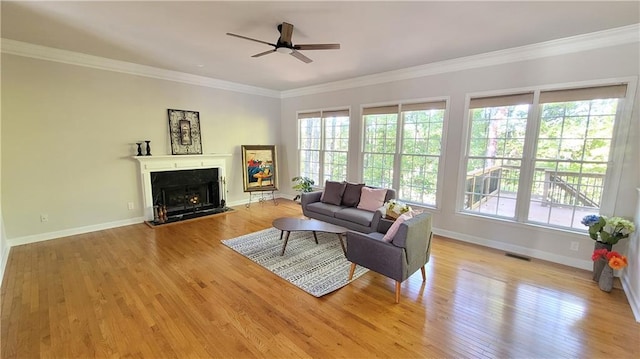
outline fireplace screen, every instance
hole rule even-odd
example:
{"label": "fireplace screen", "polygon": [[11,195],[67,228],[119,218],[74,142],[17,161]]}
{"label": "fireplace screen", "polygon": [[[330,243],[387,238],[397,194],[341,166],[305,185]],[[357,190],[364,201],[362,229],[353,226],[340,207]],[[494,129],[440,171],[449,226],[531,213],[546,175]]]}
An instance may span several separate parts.
{"label": "fireplace screen", "polygon": [[168,217],[207,211],[221,207],[221,203],[218,171],[217,167],[212,169],[204,169],[175,171],[151,172],[152,193],[154,205],[166,207]]}
{"label": "fireplace screen", "polygon": [[218,207],[215,203],[212,202],[210,183],[204,183],[199,185],[175,186],[169,186],[161,189],[161,199],[160,203],[166,207],[168,215],[185,213]]}

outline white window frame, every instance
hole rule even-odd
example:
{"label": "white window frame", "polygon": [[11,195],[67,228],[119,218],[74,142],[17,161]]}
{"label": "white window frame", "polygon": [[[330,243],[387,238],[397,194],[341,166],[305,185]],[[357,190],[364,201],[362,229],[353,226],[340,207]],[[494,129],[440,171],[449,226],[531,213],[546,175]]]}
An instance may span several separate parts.
{"label": "white window frame", "polygon": [[523,224],[571,232],[584,232],[578,229],[528,221],[528,212],[530,201],[533,178],[532,174],[535,164],[535,154],[539,132],[540,120],[540,110],[539,97],[541,92],[580,88],[596,87],[621,84],[627,84],[626,96],[620,99],[618,111],[615,121],[605,181],[599,213],[605,215],[613,215],[615,211],[615,204],[621,178],[625,149],[631,127],[631,119],[638,78],[634,76],[591,81],[577,82],[485,92],[468,93],[465,98],[464,118],[463,122],[464,130],[464,137],[462,137],[456,205],[455,210],[457,214],[500,220],[510,220],[503,217],[470,211],[464,209],[469,139],[471,129],[470,102],[472,98],[498,96],[507,96],[519,93],[534,92],[534,100],[529,112],[525,142],[524,151],[515,217],[512,221]]}
{"label": "white window frame", "polygon": [[392,188],[399,191],[400,187],[401,163],[402,156],[404,123],[403,106],[409,106],[421,103],[435,103],[444,102],[444,110],[441,140],[441,146],[438,163],[437,186],[435,193],[435,204],[419,203],[401,199],[406,202],[428,208],[439,210],[442,204],[442,193],[444,185],[444,170],[446,141],[448,130],[450,107],[450,97],[441,97],[414,99],[381,103],[361,105],[360,112],[360,119],[361,123],[360,130],[360,139],[361,143],[359,161],[359,179],[364,182],[364,162],[365,150],[364,152],[366,128],[365,130],[364,112],[366,108],[384,107],[391,106],[398,106],[397,118],[396,143],[395,151],[393,155],[394,159],[392,183]]}
{"label": "white window frame", "polygon": [[[348,173],[350,155],[348,149],[345,151],[336,151],[332,150],[330,151],[325,148],[326,130],[325,113],[338,112],[343,111],[347,112],[349,121],[349,140],[351,137],[352,119],[350,107],[336,107],[338,108],[333,108],[314,110],[297,111],[296,115],[297,139],[297,156],[296,167],[298,175],[302,175],[300,165],[301,158],[300,154],[302,150],[301,147],[301,137],[300,114],[319,113],[320,123],[320,130],[321,132],[320,139],[319,159],[318,180],[313,186],[320,187],[324,187],[324,160],[326,152],[343,152],[346,154],[347,162],[347,171]],[[334,179],[337,180],[346,180],[346,178],[342,179]]]}

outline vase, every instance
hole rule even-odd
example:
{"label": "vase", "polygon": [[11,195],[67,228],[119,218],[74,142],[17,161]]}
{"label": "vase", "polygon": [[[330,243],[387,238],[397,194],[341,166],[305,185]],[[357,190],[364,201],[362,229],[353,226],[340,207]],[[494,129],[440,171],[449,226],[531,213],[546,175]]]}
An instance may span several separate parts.
{"label": "vase", "polygon": [[611,251],[612,249],[612,244],[605,243],[598,241],[596,241],[594,245],[594,250],[601,249],[607,249],[607,251]]}
{"label": "vase", "polygon": [[612,290],[613,286],[613,269],[608,265],[606,265],[601,272],[600,277],[598,283],[599,283],[599,287],[602,291],[609,292]]}
{"label": "vase", "polygon": [[607,264],[608,263],[606,259],[601,257],[593,262],[593,281],[598,282],[602,272],[604,268]]}

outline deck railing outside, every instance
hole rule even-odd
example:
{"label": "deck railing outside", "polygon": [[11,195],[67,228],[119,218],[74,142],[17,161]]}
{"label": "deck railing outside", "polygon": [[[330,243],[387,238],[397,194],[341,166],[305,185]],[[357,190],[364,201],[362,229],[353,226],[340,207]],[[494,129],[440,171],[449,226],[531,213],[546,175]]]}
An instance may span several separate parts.
{"label": "deck railing outside", "polygon": [[[604,174],[594,173],[581,173],[566,171],[555,171],[536,167],[534,177],[534,187],[532,193],[532,198],[539,200],[543,206],[579,206],[587,208],[598,208],[600,203],[604,184]],[[517,193],[520,170],[518,166],[499,165],[468,172],[466,179],[466,190],[465,209],[474,209],[500,193]]]}

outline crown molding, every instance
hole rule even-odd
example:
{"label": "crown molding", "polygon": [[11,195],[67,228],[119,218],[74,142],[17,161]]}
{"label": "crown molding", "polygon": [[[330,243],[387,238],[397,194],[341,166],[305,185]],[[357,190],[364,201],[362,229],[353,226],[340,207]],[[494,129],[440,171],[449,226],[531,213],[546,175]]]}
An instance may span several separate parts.
{"label": "crown molding", "polygon": [[280,91],[257,87],[196,75],[148,66],[70,51],[52,48],[14,40],[1,38],[1,49],[2,53],[80,66],[141,76],[189,84],[212,88],[268,97],[280,98]]}
{"label": "crown molding", "polygon": [[302,96],[335,91],[416,78],[452,72],[530,60],[626,44],[640,42],[640,23],[627,26],[539,43],[481,54],[453,59],[402,69],[344,80],[290,90],[281,92],[281,97],[286,98]]}
{"label": "crown molding", "polygon": [[98,69],[154,78],[237,92],[275,98],[288,98],[329,92],[447,73],[566,54],[633,43],[640,42],[640,23],[632,25],[529,45],[443,61],[402,69],[295,89],[282,91],[257,87],[143,65],[58,49],[2,38],[0,50],[4,53]]}

